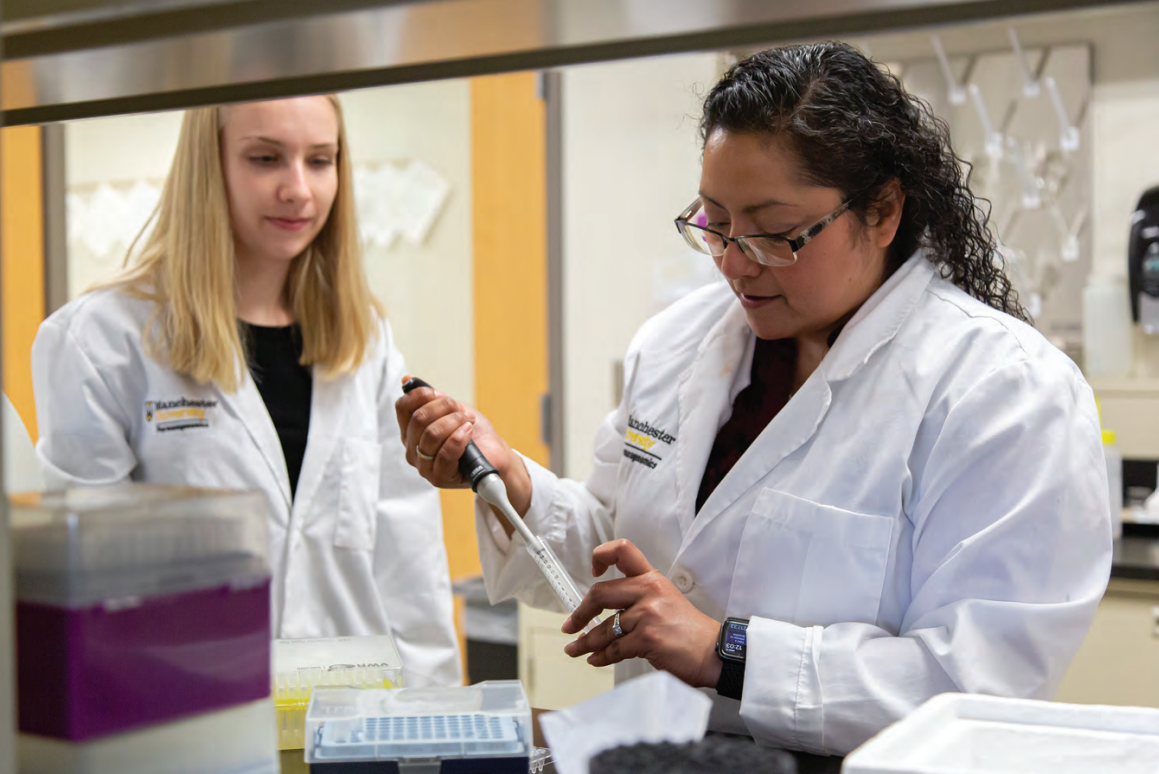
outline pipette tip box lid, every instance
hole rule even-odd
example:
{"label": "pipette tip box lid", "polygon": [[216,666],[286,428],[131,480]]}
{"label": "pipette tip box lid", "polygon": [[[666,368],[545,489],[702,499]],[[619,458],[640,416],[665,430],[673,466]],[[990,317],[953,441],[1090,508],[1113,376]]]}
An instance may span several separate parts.
{"label": "pipette tip box lid", "polygon": [[425,774],[471,774],[484,771],[493,774],[525,774],[533,748],[530,706],[520,681],[487,681],[471,686],[361,690],[346,688],[321,688],[314,690],[306,716],[306,762],[324,774],[371,771],[404,774],[421,771]]}
{"label": "pipette tip box lid", "polygon": [[279,749],[304,749],[305,715],[313,689],[326,686],[342,686],[361,689],[386,689],[403,687],[403,668],[393,639],[388,634],[352,637],[275,640],[273,650],[273,692],[276,705]]}
{"label": "pipette tip box lid", "polygon": [[122,487],[16,495],[10,501],[17,604],[16,615],[19,726],[22,732],[80,742],[254,701],[270,695],[270,581],[266,558],[266,503],[260,494],[173,487],[131,485]]}
{"label": "pipette tip box lid", "polygon": [[992,774],[997,771],[1024,774],[1075,774],[1104,771],[1120,774],[1151,774],[1159,769],[1159,709],[1072,704],[950,693],[936,696],[853,751],[843,762],[842,774]]}

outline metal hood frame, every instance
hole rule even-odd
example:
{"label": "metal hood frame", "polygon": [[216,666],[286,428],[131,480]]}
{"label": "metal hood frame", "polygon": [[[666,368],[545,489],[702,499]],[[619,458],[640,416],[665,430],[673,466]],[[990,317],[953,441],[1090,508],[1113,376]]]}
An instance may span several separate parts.
{"label": "metal hood frame", "polygon": [[[22,124],[185,107],[202,104],[344,90],[384,84],[466,76],[692,50],[750,46],[787,40],[847,35],[1086,7],[1106,7],[1102,0],[711,0],[154,0],[4,0],[2,102],[6,124]],[[1145,0],[1120,0],[1119,5]]]}

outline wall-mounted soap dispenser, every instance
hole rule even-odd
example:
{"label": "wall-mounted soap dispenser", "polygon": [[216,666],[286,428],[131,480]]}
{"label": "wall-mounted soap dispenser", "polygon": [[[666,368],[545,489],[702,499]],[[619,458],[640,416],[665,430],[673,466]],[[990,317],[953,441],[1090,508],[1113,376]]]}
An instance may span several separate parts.
{"label": "wall-mounted soap dispenser", "polygon": [[1146,334],[1159,335],[1159,187],[1149,189],[1143,194],[1132,217],[1129,241],[1128,269],[1132,314],[1133,319]]}

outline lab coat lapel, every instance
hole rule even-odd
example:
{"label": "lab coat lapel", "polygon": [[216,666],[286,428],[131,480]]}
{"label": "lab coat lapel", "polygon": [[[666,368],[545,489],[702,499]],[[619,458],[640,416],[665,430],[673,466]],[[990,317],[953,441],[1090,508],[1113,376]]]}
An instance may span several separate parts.
{"label": "lab coat lapel", "polygon": [[279,437],[255,382],[246,367],[243,373],[243,379],[236,394],[228,395],[217,388],[222,405],[228,408],[243,425],[277,483],[286,508],[273,516],[281,523],[290,510],[291,498],[287,468]]}
{"label": "lab coat lapel", "polygon": [[685,544],[696,537],[707,525],[741,497],[754,485],[766,477],[769,472],[812,437],[825,415],[831,403],[831,392],[820,368],[806,382],[776,417],[770,422],[722,480],[707,500],[694,522],[692,531],[686,537]]}
{"label": "lab coat lapel", "polygon": [[830,383],[850,378],[859,371],[880,348],[890,342],[913,310],[933,280],[937,269],[925,257],[920,250],[904,264],[867,300],[847,324],[819,370],[824,370]]}
{"label": "lab coat lapel", "polygon": [[715,436],[731,412],[732,400],[748,383],[750,369],[745,367],[751,357],[752,335],[739,302],[733,304],[700,344],[695,360],[681,375],[678,388],[679,404],[679,432],[676,442],[676,467],[677,513],[684,535],[694,524],[696,498]]}
{"label": "lab coat lapel", "polygon": [[353,388],[354,380],[349,378],[326,378],[320,375],[316,366],[313,372],[312,394],[307,444],[297,485],[293,509],[296,518],[310,509],[310,504],[321,483],[328,462],[334,453],[346,405],[349,401],[343,399],[345,391]]}

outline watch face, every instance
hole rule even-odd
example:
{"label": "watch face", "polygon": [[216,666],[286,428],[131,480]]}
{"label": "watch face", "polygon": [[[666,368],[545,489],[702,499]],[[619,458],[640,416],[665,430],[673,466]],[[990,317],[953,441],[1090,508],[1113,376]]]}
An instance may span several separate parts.
{"label": "watch face", "polygon": [[747,632],[747,623],[729,620],[724,627],[720,651],[720,656],[744,661],[746,654]]}

